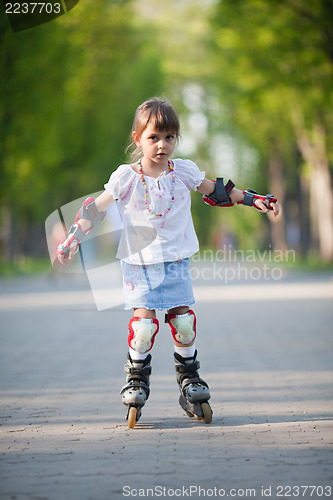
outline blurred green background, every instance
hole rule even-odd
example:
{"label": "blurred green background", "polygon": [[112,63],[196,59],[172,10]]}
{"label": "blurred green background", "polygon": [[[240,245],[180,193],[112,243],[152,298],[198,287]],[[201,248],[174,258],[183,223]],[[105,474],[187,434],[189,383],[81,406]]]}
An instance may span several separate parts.
{"label": "blurred green background", "polygon": [[167,97],[180,113],[182,139],[175,156],[192,158],[209,177],[222,176],[233,179],[239,188],[253,188],[262,193],[273,192],[283,209],[277,221],[244,207],[214,210],[203,204],[199,194],[193,193],[193,216],[202,248],[211,248],[271,249],[284,255],[291,248],[302,261],[328,265],[333,262],[333,196],[332,192],[333,126],[332,79],[333,67],[333,0],[171,0],[157,2],[153,0],[95,0],[89,3],[82,0],[72,11],[54,21],[14,34],[5,15],[1,15],[0,37],[1,90],[0,94],[1,250],[1,270],[26,270],[48,265],[44,223],[50,213],[72,200],[102,189],[111,174],[126,157],[125,151],[136,107],[145,99],[155,96]]}

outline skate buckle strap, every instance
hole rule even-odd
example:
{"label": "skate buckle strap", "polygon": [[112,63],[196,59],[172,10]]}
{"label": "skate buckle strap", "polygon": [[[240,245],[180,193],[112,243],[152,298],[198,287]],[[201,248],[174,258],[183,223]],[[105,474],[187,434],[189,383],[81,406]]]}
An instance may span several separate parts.
{"label": "skate buckle strap", "polygon": [[121,395],[127,391],[128,389],[141,388],[145,390],[147,394],[147,398],[149,397],[150,393],[150,389],[148,385],[148,384],[141,380],[133,380],[125,384],[124,386],[120,392]]}
{"label": "skate buckle strap", "polygon": [[192,385],[201,385],[205,387],[209,388],[207,383],[202,379],[199,377],[195,377],[191,378],[184,378],[181,382],[181,387],[183,391],[187,386]]}
{"label": "skate buckle strap", "polygon": [[125,365],[124,369],[127,374],[135,376],[139,376],[144,375],[144,376],[151,375],[152,369],[152,367],[151,366],[147,366],[142,368],[133,367],[131,366]]}
{"label": "skate buckle strap", "polygon": [[175,365],[175,369],[177,373],[195,373],[200,367],[200,363],[199,361],[195,361],[194,363],[187,365]]}

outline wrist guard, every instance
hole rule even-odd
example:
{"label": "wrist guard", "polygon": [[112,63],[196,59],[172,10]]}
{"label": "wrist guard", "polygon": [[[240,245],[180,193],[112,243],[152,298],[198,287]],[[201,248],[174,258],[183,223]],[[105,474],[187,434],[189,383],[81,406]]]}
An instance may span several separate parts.
{"label": "wrist guard", "polygon": [[78,252],[80,242],[82,241],[86,234],[82,229],[79,223],[74,223],[70,228],[66,239],[63,243],[59,244],[57,248],[57,255],[63,255],[67,259],[69,255],[69,249],[70,245],[74,242],[76,243],[76,247],[74,251],[74,255]]}
{"label": "wrist guard", "polygon": [[222,178],[216,178],[215,184],[214,191],[209,195],[203,195],[203,201],[207,204],[211,206],[226,207],[230,207],[234,205],[230,199],[229,194],[235,186],[235,185],[230,179],[225,186]]}
{"label": "wrist guard", "polygon": [[246,206],[250,206],[254,207],[257,211],[262,212],[262,209],[258,207],[254,203],[256,199],[261,199],[268,210],[273,210],[273,207],[270,206],[270,203],[275,203],[278,201],[277,200],[274,196],[270,194],[264,195],[260,195],[255,191],[251,189],[247,189],[243,191],[244,197],[244,199],[237,204],[242,204]]}
{"label": "wrist guard", "polygon": [[92,221],[92,225],[87,232],[91,229],[99,225],[105,217],[107,212],[105,211],[100,212],[97,208],[95,202],[95,197],[88,197],[83,203],[75,218],[76,223],[80,218],[85,219]]}

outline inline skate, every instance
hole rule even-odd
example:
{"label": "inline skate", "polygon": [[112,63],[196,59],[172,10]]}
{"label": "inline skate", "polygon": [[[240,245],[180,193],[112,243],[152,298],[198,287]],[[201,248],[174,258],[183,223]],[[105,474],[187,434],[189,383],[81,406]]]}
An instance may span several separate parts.
{"label": "inline skate", "polygon": [[208,401],[210,398],[210,394],[208,385],[204,380],[199,377],[198,370],[200,368],[200,364],[197,359],[197,352],[196,350],[194,356],[189,358],[184,358],[177,353],[174,353],[175,363],[175,368],[177,376],[177,380],[180,391],[179,403],[189,417],[193,418],[194,417],[198,420],[202,420],[207,424],[211,423],[213,413]]}
{"label": "inline skate", "polygon": [[133,360],[128,352],[128,361],[124,368],[127,374],[126,383],[120,392],[123,404],[128,407],[126,419],[127,419],[129,428],[133,429],[141,417],[142,409],[146,402],[150,394],[149,379],[151,372],[151,356],[149,353],[145,360],[141,361]]}

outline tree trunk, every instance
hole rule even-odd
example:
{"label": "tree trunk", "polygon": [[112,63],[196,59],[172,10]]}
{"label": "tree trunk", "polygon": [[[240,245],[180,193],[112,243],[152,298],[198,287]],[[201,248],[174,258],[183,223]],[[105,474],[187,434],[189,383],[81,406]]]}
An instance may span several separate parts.
{"label": "tree trunk", "polygon": [[4,204],[1,208],[2,217],[2,221],[0,227],[0,237],[2,249],[3,256],[6,262],[12,262],[15,257],[17,249],[16,230],[16,221],[13,206]]}
{"label": "tree trunk", "polygon": [[[310,181],[307,174],[303,169],[300,174],[298,180],[298,191],[297,200],[299,204],[299,212],[298,216],[300,229],[300,251],[302,257],[306,257],[313,244],[314,234],[311,235],[310,226]],[[318,236],[319,235],[315,236],[316,242],[316,248],[319,249]]]}
{"label": "tree trunk", "polygon": [[277,218],[269,217],[273,249],[285,252],[287,249],[285,226],[285,218],[283,208],[285,197],[285,181],[283,164],[279,156],[273,152],[270,156],[268,173],[269,175],[269,187],[272,193],[277,199],[281,210],[280,214]]}
{"label": "tree trunk", "polygon": [[310,177],[310,203],[311,225],[311,234],[314,239],[318,239],[319,255],[323,261],[329,261],[333,259],[333,196],[330,173],[325,144],[325,131],[323,127],[318,124],[314,126],[311,136],[298,122],[296,129],[298,146],[304,159],[311,168]]}

